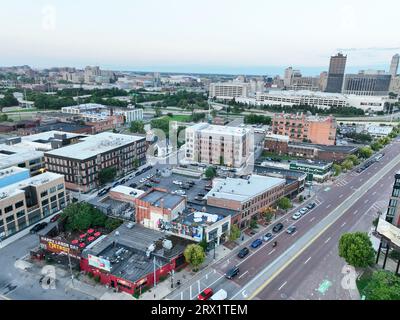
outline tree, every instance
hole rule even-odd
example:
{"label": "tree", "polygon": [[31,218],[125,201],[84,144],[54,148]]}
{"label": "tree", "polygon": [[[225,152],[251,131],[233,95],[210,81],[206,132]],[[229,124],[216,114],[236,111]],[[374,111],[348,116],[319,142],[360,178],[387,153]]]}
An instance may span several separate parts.
{"label": "tree", "polygon": [[335,177],[336,176],[340,175],[341,171],[342,171],[342,167],[338,164],[333,164],[333,169]]}
{"label": "tree", "polygon": [[217,112],[214,108],[211,112],[211,115],[214,119],[217,115]]}
{"label": "tree", "polygon": [[104,226],[110,233],[113,229],[114,230],[120,226],[123,222],[122,220],[114,218],[109,218],[111,217],[107,218],[104,224]]}
{"label": "tree", "polygon": [[287,211],[288,209],[292,208],[292,204],[289,198],[285,197],[283,197],[278,200],[277,205],[280,209]]}
{"label": "tree", "polygon": [[0,98],[0,106],[1,110],[3,107],[9,107],[18,106],[19,104],[18,100],[17,100],[11,92],[7,92],[1,100]]}
{"label": "tree", "polygon": [[359,164],[360,162],[360,161],[356,155],[352,154],[353,155],[349,155],[346,159],[347,159],[353,162],[353,166],[354,164],[355,166]]}
{"label": "tree", "polygon": [[99,180],[102,185],[106,183],[114,180],[116,176],[117,172],[116,168],[114,167],[108,167],[110,168],[105,168],[100,171],[99,174]]}
{"label": "tree", "polygon": [[230,241],[234,241],[240,237],[241,232],[238,226],[236,225],[231,225],[231,228],[229,238]]}
{"label": "tree", "polygon": [[261,115],[251,114],[249,115],[245,115],[244,119],[244,123],[247,124],[261,124],[270,125],[271,123],[271,117]]}
{"label": "tree", "polygon": [[272,220],[276,212],[276,210],[271,207],[269,207],[265,209],[262,212],[262,214],[266,223],[270,223]]}
{"label": "tree", "polygon": [[360,156],[360,157],[364,158],[368,158],[372,156],[373,152],[373,151],[370,146],[366,146],[361,148],[360,148],[358,152]]}
{"label": "tree", "polygon": [[189,244],[184,251],[184,255],[186,262],[193,266],[195,272],[197,269],[204,261],[206,256],[204,251],[202,247],[200,245],[196,244]]}
{"label": "tree", "polygon": [[210,166],[206,169],[205,174],[206,178],[209,179],[213,179],[216,175],[217,173],[215,167]]}
{"label": "tree", "polygon": [[256,229],[258,226],[256,219],[252,218],[251,220],[250,218],[250,228],[252,229]]}
{"label": "tree", "polygon": [[364,292],[368,300],[400,300],[400,278],[392,272],[381,270],[374,272],[367,286],[365,287]]}
{"label": "tree", "polygon": [[304,200],[304,196],[302,195],[301,194],[298,198],[298,199],[301,204]]}
{"label": "tree", "polygon": [[381,144],[377,141],[374,142],[370,145],[372,150],[374,151],[378,151],[382,148],[382,144]]}
{"label": "tree", "polygon": [[141,121],[132,121],[130,125],[130,132],[135,133],[144,134],[145,132],[144,127],[144,123]]}
{"label": "tree", "polygon": [[95,208],[91,205],[87,203],[71,203],[64,209],[62,215],[62,219],[66,221],[66,229],[74,231],[84,231],[91,227],[103,227],[105,222],[107,218],[101,211]]}
{"label": "tree", "polygon": [[156,107],[155,110],[155,117],[157,117],[157,118],[162,116],[162,112],[160,107]]}
{"label": "tree", "polygon": [[354,165],[352,161],[348,159],[344,161],[343,160],[342,167],[347,170],[351,170],[352,169]]}
{"label": "tree", "polygon": [[361,232],[356,232],[354,233],[346,233],[341,236],[339,243],[339,256],[345,259],[348,264],[356,267],[360,267],[364,268],[374,263],[374,259],[375,253],[371,242],[369,238],[367,233]]}

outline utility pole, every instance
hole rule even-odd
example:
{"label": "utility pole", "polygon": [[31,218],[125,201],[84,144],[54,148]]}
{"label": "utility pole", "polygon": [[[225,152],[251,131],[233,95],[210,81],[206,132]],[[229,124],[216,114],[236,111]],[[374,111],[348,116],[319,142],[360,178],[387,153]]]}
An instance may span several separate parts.
{"label": "utility pole", "polygon": [[70,247],[68,250],[68,255],[69,265],[71,276],[71,281],[73,288],[74,286],[74,278],[72,268],[70,253]]}

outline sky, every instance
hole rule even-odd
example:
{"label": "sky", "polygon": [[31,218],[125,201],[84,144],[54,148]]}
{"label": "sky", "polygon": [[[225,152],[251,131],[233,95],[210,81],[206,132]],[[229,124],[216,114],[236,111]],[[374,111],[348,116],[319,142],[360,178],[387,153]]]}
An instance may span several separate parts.
{"label": "sky", "polygon": [[392,55],[400,51],[400,40],[398,22],[400,0],[332,0],[328,1],[306,0],[138,0],[86,0],[82,1],[50,0],[14,0],[2,2],[0,13],[0,66],[28,64],[36,68],[59,66],[83,67],[87,65],[98,65],[105,69],[174,72],[253,74],[282,74],[285,67],[292,66],[307,75],[315,75],[328,69],[330,56],[340,51],[348,55],[346,72],[351,72],[371,68],[388,70]]}

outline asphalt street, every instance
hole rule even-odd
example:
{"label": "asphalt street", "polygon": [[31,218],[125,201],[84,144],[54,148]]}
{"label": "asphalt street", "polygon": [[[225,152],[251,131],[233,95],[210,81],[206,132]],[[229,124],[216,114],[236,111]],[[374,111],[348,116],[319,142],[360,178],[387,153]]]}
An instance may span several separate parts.
{"label": "asphalt street", "polygon": [[[236,257],[237,253],[243,246],[238,247],[224,260],[213,265],[208,274],[199,276],[185,286],[174,292],[169,298],[174,299],[194,299],[198,293],[206,287],[211,286],[215,291],[223,287],[228,293],[228,299],[269,299],[288,298],[290,294],[281,295],[281,289],[290,290],[290,285],[297,286],[314,265],[321,261],[320,257],[310,257],[310,251],[321,252],[320,255],[328,254],[337,245],[339,236],[350,228],[368,212],[372,215],[385,206],[381,198],[389,194],[393,179],[394,172],[400,169],[399,142],[395,142],[384,149],[385,155],[380,162],[374,164],[360,174],[353,171],[344,175],[333,184],[321,189],[311,201],[315,201],[318,206],[298,220],[293,222],[290,213],[282,219],[286,229],[289,225],[296,225],[297,231],[290,236],[282,230],[275,238],[279,245],[274,249],[269,241],[256,249],[250,249],[250,254],[243,259]],[[225,272],[235,265],[239,266],[241,273],[233,280],[227,280],[224,276]],[[288,265],[292,266],[288,274],[296,274],[295,270],[300,269],[305,273],[300,275],[297,279],[287,280],[282,271],[287,269]],[[298,263],[292,262],[301,251],[301,268]],[[272,280],[276,293],[269,297]],[[278,280],[274,280],[277,274],[283,274]],[[253,238],[262,237],[261,233]],[[249,247],[250,241],[244,245]],[[312,242],[317,237],[318,241]],[[310,242],[313,246],[310,250]]]}

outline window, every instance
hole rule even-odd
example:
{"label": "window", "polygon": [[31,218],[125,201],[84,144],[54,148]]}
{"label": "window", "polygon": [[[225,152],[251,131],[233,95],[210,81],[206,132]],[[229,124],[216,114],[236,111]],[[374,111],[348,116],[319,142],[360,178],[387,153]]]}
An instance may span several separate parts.
{"label": "window", "polygon": [[51,187],[49,191],[50,193],[54,193],[56,191],[56,187]]}
{"label": "window", "polygon": [[23,206],[24,205],[23,201],[20,201],[15,204],[15,208],[19,208]]}
{"label": "window", "polygon": [[20,211],[16,213],[18,219],[19,218],[25,216],[25,210],[21,210],[23,211]]}
{"label": "window", "polygon": [[10,216],[6,218],[6,222],[9,223],[13,221],[14,221],[14,216]]}
{"label": "window", "polygon": [[9,206],[4,209],[6,214],[7,213],[8,213],[12,211],[13,210],[13,206],[11,206],[13,205]]}
{"label": "window", "polygon": [[44,191],[39,195],[42,197],[44,197],[48,195],[47,189],[46,191]]}
{"label": "window", "polygon": [[42,206],[44,206],[48,204],[49,201],[50,200],[46,199],[42,201]]}
{"label": "window", "polygon": [[57,200],[56,196],[52,196],[50,199],[51,204],[52,203],[56,201]]}

